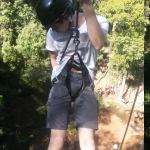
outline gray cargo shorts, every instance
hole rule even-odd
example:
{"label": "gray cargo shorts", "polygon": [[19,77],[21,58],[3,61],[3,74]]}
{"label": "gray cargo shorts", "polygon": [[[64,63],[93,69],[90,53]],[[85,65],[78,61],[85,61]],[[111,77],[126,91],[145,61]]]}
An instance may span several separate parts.
{"label": "gray cargo shorts", "polygon": [[97,102],[94,94],[90,87],[86,86],[84,90],[80,92],[82,85],[82,74],[80,73],[70,72],[69,77],[70,81],[70,85],[71,95],[70,95],[64,79],[59,81],[59,82],[54,84],[50,92],[49,97],[47,103],[47,116],[46,127],[49,128],[53,129],[66,130],[68,126],[69,118],[69,113],[71,106],[71,97],[72,96],[74,96],[79,93],[79,94],[74,102],[74,124],[77,129],[78,127],[83,128],[98,129],[98,111]]}

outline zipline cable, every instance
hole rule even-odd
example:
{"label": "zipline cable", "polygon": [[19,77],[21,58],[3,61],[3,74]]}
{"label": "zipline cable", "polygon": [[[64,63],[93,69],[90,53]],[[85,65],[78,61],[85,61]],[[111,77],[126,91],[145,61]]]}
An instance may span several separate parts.
{"label": "zipline cable", "polygon": [[123,149],[122,148],[123,143],[125,139],[125,138],[129,125],[133,111],[136,101],[139,91],[140,84],[142,80],[143,76],[142,73],[138,83],[138,86],[134,100],[130,114],[127,125],[123,138],[120,146],[119,145],[119,150]]}

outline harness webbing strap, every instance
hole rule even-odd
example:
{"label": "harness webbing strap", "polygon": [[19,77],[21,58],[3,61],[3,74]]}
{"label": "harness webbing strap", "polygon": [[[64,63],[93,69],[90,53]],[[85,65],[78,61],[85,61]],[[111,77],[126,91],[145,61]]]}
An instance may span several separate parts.
{"label": "harness webbing strap", "polygon": [[[89,79],[89,74],[88,70],[84,64],[81,58],[81,57],[77,51],[75,51],[75,53],[71,56],[72,57],[70,58],[72,63],[74,60],[74,56],[77,55],[79,59],[80,63],[80,66],[82,73],[83,80],[82,85],[78,93],[78,94],[73,97],[72,96],[72,101],[76,101],[75,100],[79,95],[86,87],[87,86],[89,85],[90,87],[91,82],[90,84],[91,81]],[[68,88],[70,96],[72,95],[71,92],[71,88],[69,78],[69,76],[66,80],[66,84]]]}
{"label": "harness webbing strap", "polygon": [[[65,78],[66,85],[68,89],[70,96],[72,97],[72,101],[74,101],[79,95],[86,87],[87,86],[89,86],[92,90],[94,89],[94,85],[92,80],[89,74],[89,72],[87,68],[83,62],[81,58],[81,57],[77,51],[71,56],[71,57],[68,61],[65,66],[62,70],[60,74],[55,78],[52,81],[52,85],[53,85],[61,80]],[[71,95],[72,95],[71,90],[69,75],[69,73],[71,69],[72,67],[73,69],[73,65],[71,65],[75,63],[73,62],[80,64],[80,66],[79,67],[82,72],[82,74],[83,80],[82,85],[77,95],[73,97]],[[79,63],[75,61],[74,60],[74,56],[77,55],[79,59],[79,62],[81,63]]]}
{"label": "harness webbing strap", "polygon": [[60,74],[52,80],[52,85],[53,85],[61,80],[66,77],[71,69],[72,61],[72,59],[69,59],[65,66],[62,70]]}
{"label": "harness webbing strap", "polygon": [[[70,36],[63,50],[63,53],[61,58],[60,60],[61,62],[64,56],[69,43],[72,37],[73,39],[74,37],[75,51],[74,53],[68,61],[65,66],[62,70],[60,74],[52,80],[52,85],[53,85],[58,82],[62,79],[65,78],[66,84],[70,95],[71,97],[71,90],[69,78],[69,73],[71,69],[71,68],[75,68],[75,69],[77,68],[82,71],[82,74],[83,80],[81,88],[76,96],[72,97],[73,101],[77,98],[80,93],[84,90],[86,86],[90,86],[92,90],[94,89],[94,85],[89,74],[89,72],[77,50],[78,50],[78,46],[80,43],[79,39],[78,41],[79,36],[78,23],[79,7],[79,2],[77,2],[77,11],[76,22],[76,26],[75,28],[70,25],[70,29],[69,30]],[[79,62],[75,61],[74,58],[75,55],[77,55],[79,59]],[[69,22],[72,23],[72,22],[73,21]],[[71,17],[72,19],[72,16]]]}

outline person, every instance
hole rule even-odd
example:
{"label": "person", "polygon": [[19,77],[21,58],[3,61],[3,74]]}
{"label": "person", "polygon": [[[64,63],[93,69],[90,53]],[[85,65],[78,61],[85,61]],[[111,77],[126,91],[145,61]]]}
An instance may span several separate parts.
{"label": "person", "polygon": [[103,92],[102,88],[99,88],[98,91],[99,96],[102,97],[103,93]]}
{"label": "person", "polygon": [[107,97],[110,93],[110,90],[107,86],[107,88],[105,88],[105,93]]}
{"label": "person", "polygon": [[[48,150],[62,150],[64,145],[68,122],[69,111],[72,100],[74,103],[74,124],[78,131],[79,143],[81,150],[95,150],[94,136],[94,132],[98,127],[98,115],[97,102],[93,92],[94,68],[95,68],[96,60],[98,55],[98,51],[102,48],[106,40],[106,36],[108,32],[109,25],[106,18],[95,14],[93,6],[91,0],[78,0],[78,4],[80,4],[83,12],[79,13],[73,9],[71,0],[39,0],[36,6],[36,10],[37,16],[41,22],[48,30],[46,40],[46,49],[50,51],[50,56],[51,64],[53,68],[51,78],[52,86],[47,103],[47,116],[46,127],[50,129],[50,140]],[[77,48],[75,41],[76,36],[79,43]],[[66,49],[66,44],[71,35],[74,37],[70,39]],[[78,33],[79,30],[79,36],[77,35]],[[73,36],[72,33],[72,29],[73,31]],[[76,32],[74,35],[74,31]]]}
{"label": "person", "polygon": [[121,100],[123,103],[127,104],[129,101],[124,97],[122,97]]}

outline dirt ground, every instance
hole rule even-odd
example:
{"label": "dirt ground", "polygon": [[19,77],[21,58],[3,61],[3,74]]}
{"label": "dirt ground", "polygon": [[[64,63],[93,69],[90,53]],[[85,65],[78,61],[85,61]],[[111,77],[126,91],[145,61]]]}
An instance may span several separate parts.
{"label": "dirt ground", "polygon": [[[100,120],[99,129],[100,130],[96,131],[96,135],[97,139],[96,140],[96,144],[97,150],[113,150],[113,145],[116,144],[117,144],[119,147],[121,143],[127,126],[127,119],[129,115],[126,115],[124,119],[124,121],[119,117],[115,114],[108,111],[104,109],[105,110],[101,110],[99,116],[100,116]],[[135,128],[132,128],[132,123],[134,126],[134,123],[132,121],[129,125],[122,148],[122,150],[139,150],[141,146],[142,140],[143,142],[143,137],[144,135],[142,130],[136,131]],[[138,123],[142,125],[143,120],[142,122],[142,120]]]}
{"label": "dirt ground", "polygon": [[[124,121],[115,114],[111,112],[106,109],[104,109],[99,112],[99,128],[95,133],[95,138],[96,150],[113,150],[113,145],[116,144],[117,144],[119,147],[121,143],[126,129],[127,124],[127,120],[126,118],[130,115],[126,115],[126,117],[124,120]],[[132,122],[134,124],[132,121],[131,124],[130,124],[126,134],[125,139],[122,146],[122,150],[139,150],[141,146],[143,140],[144,134],[142,130],[141,128],[141,130],[137,132],[132,126]],[[68,132],[68,137],[64,150],[80,150],[78,144],[77,136],[70,132]],[[143,120],[141,120],[140,124],[142,125]],[[70,141],[70,145],[69,143]]]}
{"label": "dirt ground", "polygon": [[[113,145],[116,144],[120,146],[122,140],[126,129],[127,122],[129,115],[130,114],[124,114],[124,119],[120,118],[118,114],[113,113],[111,110],[107,109],[101,109],[99,113],[99,128],[95,133],[95,138],[96,150],[113,150]],[[129,125],[126,136],[122,146],[122,150],[139,150],[143,141],[144,133],[142,128],[138,130],[137,131],[135,127],[134,126],[133,120]],[[34,131],[36,132],[32,135],[33,137],[34,141],[32,145],[29,150],[46,150],[48,146],[49,140],[49,130],[44,128],[40,129]],[[68,130],[65,143],[64,148],[63,150],[80,150],[79,145],[77,133],[76,135],[73,130]],[[142,125],[144,121],[143,119],[138,123],[135,126]]]}

